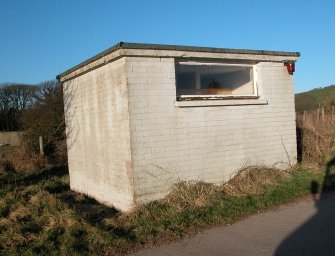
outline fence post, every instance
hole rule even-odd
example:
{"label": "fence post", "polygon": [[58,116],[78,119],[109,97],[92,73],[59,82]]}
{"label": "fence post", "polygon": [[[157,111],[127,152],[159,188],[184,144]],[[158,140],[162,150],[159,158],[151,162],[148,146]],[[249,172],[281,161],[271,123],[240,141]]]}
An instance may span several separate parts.
{"label": "fence post", "polygon": [[321,112],[322,121],[326,120],[325,119],[325,112],[324,107],[322,107]]}
{"label": "fence post", "polygon": [[303,121],[305,121],[306,120],[307,112],[305,109],[303,112]]}
{"label": "fence post", "polygon": [[332,116],[334,116],[335,112],[335,106],[332,106]]}
{"label": "fence post", "polygon": [[320,108],[318,106],[317,111],[317,121],[319,121],[320,112]]}
{"label": "fence post", "polygon": [[44,155],[44,151],[43,140],[42,136],[39,136],[39,142],[40,154],[43,155]]}

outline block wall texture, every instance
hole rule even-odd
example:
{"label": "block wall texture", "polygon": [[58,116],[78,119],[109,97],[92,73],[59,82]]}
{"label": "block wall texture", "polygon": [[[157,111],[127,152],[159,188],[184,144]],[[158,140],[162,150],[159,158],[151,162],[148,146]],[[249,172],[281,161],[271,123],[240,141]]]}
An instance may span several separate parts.
{"label": "block wall texture", "polygon": [[64,94],[69,165],[69,168],[71,189],[88,195],[93,197],[99,201],[122,210],[126,210],[132,207],[133,203],[133,180],[130,147],[129,117],[128,104],[128,90],[126,82],[126,71],[125,58],[117,60],[64,83]]}
{"label": "block wall texture", "polygon": [[232,177],[237,170],[249,165],[263,165],[283,168],[296,163],[296,138],[295,123],[293,77],[287,73],[286,67],[282,63],[262,62],[256,66],[258,90],[261,99],[269,101],[267,105],[218,106],[198,107],[175,107],[176,94],[175,75],[175,63],[173,58],[126,57],[126,68],[129,97],[130,134],[134,181],[135,202],[140,203],[160,198],[167,194],[172,185],[179,181],[202,181],[219,183]]}

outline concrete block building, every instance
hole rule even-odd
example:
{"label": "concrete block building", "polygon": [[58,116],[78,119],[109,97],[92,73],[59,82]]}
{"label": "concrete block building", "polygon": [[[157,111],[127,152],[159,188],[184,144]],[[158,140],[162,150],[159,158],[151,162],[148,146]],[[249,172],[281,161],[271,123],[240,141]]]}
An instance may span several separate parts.
{"label": "concrete block building", "polygon": [[137,204],[161,198],[167,194],[172,185],[180,181],[202,181],[216,183],[228,180],[238,170],[249,165],[263,165],[283,168],[296,163],[296,139],[293,80],[292,68],[300,55],[298,52],[287,52],[162,45],[120,43],[57,76],[58,80],[63,83],[65,107],[70,183],[72,189],[90,196],[107,205],[112,206],[123,211],[127,211]]}

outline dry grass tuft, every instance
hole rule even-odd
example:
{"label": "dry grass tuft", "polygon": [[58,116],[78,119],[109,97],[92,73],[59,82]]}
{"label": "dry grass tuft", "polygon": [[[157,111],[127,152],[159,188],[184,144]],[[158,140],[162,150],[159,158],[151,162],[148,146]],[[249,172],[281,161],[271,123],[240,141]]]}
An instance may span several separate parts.
{"label": "dry grass tuft", "polygon": [[11,154],[7,154],[6,156],[1,157],[0,162],[0,173],[9,172],[16,173],[31,172],[35,171],[40,170],[46,167],[49,167],[47,159],[43,156],[30,150],[27,146],[23,145],[13,150]]}
{"label": "dry grass tuft", "polygon": [[21,205],[19,205],[14,211],[10,212],[9,217],[9,219],[14,221],[18,221],[26,219],[30,216],[30,212],[29,211],[25,206]]}
{"label": "dry grass tuft", "polygon": [[300,133],[301,140],[300,145],[302,152],[302,160],[308,162],[316,162],[320,163],[324,162],[327,157],[334,151],[335,141],[335,116],[330,115],[326,115],[324,119],[321,118],[317,119],[317,117],[311,114],[304,116],[297,116],[297,126]]}
{"label": "dry grass tuft", "polygon": [[0,229],[2,228],[6,228],[12,225],[12,221],[6,218],[0,218]]}
{"label": "dry grass tuft", "polygon": [[20,173],[21,172],[30,172],[38,170],[40,170],[43,168],[47,167],[47,159],[43,156],[32,151],[26,146],[21,146],[11,158],[9,158],[9,161],[12,165],[15,171],[16,172]]}
{"label": "dry grass tuft", "polygon": [[35,195],[33,196],[31,196],[28,202],[29,203],[33,205],[39,204],[39,200],[40,200],[39,196]]}
{"label": "dry grass tuft", "polygon": [[164,201],[180,210],[186,207],[201,207],[207,205],[208,202],[215,197],[216,194],[220,191],[219,187],[214,185],[214,184],[202,182],[180,182],[173,186],[170,194],[166,197]]}
{"label": "dry grass tuft", "polygon": [[69,228],[78,224],[78,223],[73,216],[72,212],[69,212],[69,210],[65,211],[64,211],[58,214],[45,214],[44,218],[48,219],[47,220],[45,226],[44,225],[45,230],[48,230],[53,229],[59,227],[65,228],[65,229]]}
{"label": "dry grass tuft", "polygon": [[10,229],[6,234],[7,235],[7,239],[3,242],[2,246],[9,247],[9,248],[18,247],[22,247],[27,245],[28,239],[23,235],[19,233],[15,230],[14,229]]}
{"label": "dry grass tuft", "polygon": [[222,185],[222,187],[226,194],[233,196],[256,195],[262,193],[265,186],[273,186],[277,185],[280,178],[289,178],[289,170],[286,171],[264,167],[252,166],[254,167],[248,167],[238,171],[236,175],[230,180]]}

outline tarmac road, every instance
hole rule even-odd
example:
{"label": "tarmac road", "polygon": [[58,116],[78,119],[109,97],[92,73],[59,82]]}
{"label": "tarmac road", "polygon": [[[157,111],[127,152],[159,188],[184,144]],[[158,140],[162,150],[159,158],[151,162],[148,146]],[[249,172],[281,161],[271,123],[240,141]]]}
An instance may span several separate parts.
{"label": "tarmac road", "polygon": [[247,255],[249,256],[258,255],[335,255],[335,194],[322,195],[322,200],[314,200],[312,197],[301,200],[299,202],[290,204],[253,216],[229,226],[219,226],[208,230],[191,238],[159,247],[149,249],[133,254],[137,256],[162,255],[169,255],[173,256],[184,255],[200,256],[207,255]]}

